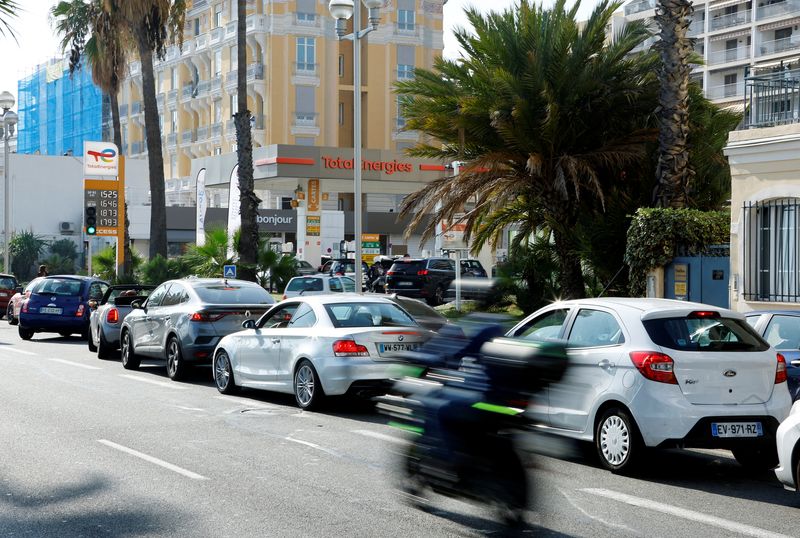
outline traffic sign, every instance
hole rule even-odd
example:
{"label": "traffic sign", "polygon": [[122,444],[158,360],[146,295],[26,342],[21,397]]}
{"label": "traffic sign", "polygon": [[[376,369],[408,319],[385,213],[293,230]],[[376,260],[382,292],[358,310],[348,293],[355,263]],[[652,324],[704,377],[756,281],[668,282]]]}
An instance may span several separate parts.
{"label": "traffic sign", "polygon": [[225,279],[226,278],[236,278],[237,274],[237,266],[235,265],[224,265],[223,274]]}

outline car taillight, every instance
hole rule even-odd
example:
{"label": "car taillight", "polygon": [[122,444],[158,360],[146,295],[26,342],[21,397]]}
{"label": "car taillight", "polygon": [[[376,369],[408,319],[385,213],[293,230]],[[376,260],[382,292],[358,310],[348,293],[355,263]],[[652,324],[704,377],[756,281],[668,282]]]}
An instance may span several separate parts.
{"label": "car taillight", "polygon": [[111,308],[107,313],[107,317],[106,321],[109,323],[117,323],[119,320],[119,312],[117,308]]}
{"label": "car taillight", "polygon": [[417,275],[420,276],[424,276],[428,275],[428,271],[429,270],[425,269],[417,272]]}
{"label": "car taillight", "polygon": [[782,383],[787,381],[787,377],[786,362],[784,356],[778,352],[777,357],[777,364],[775,378],[774,384]]}
{"label": "car taillight", "polygon": [[638,351],[630,353],[630,357],[633,363],[640,373],[646,378],[653,381],[670,384],[678,384],[677,380],[674,374],[674,362],[672,358],[665,354],[651,351]]}
{"label": "car taillight", "polygon": [[85,306],[84,304],[80,304],[77,309],[75,315],[75,317],[82,317],[84,313]]}
{"label": "car taillight", "polygon": [[28,300],[26,300],[22,303],[21,312],[27,313],[28,311]]}
{"label": "car taillight", "polygon": [[398,273],[394,271],[387,271],[386,275],[394,275]]}
{"label": "car taillight", "polygon": [[225,315],[224,313],[213,315],[211,315],[205,312],[195,312],[189,315],[190,321],[195,322],[211,322],[216,321],[220,319]]}
{"label": "car taillight", "polygon": [[333,343],[333,349],[334,355],[338,357],[359,356],[369,356],[369,351],[365,346],[358,344],[352,340],[339,340]]}

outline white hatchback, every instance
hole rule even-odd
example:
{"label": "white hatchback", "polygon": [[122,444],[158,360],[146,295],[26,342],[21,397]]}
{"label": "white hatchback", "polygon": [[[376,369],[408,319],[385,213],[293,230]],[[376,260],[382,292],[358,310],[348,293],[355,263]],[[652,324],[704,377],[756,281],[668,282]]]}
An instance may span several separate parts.
{"label": "white hatchback", "polygon": [[779,465],[775,470],[776,477],[782,482],[786,489],[795,490],[800,490],[800,400],[793,405],[790,415],[778,428],[776,436],[779,459]]}
{"label": "white hatchback", "polygon": [[534,340],[563,339],[567,344],[570,366],[561,382],[545,390],[533,411],[543,416],[543,427],[553,433],[594,443],[603,466],[613,471],[627,470],[641,458],[644,447],[694,447],[730,449],[742,465],[768,469],[776,466],[775,434],[779,424],[788,414],[792,403],[786,384],[786,360],[752,330],[741,314],[707,305],[663,299],[627,298],[605,298],[557,302],[539,310],[515,326],[507,336]]}
{"label": "white hatchback", "polygon": [[347,276],[306,275],[293,277],[288,283],[283,294],[282,299],[304,296],[336,293],[355,292],[355,281],[351,278]]}

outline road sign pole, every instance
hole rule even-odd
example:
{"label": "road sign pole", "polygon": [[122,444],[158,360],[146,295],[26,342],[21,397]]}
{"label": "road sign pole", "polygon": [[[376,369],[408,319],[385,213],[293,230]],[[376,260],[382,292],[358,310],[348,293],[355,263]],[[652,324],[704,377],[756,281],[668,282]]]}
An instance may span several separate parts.
{"label": "road sign pole", "polygon": [[93,273],[92,272],[92,236],[89,236],[87,242],[88,246],[87,251],[88,260],[87,271],[87,275],[91,277]]}
{"label": "road sign pole", "polygon": [[126,216],[125,211],[125,156],[119,155],[118,190],[118,204],[117,213],[118,217],[117,224],[117,266],[116,271],[118,279],[125,264],[125,220]]}

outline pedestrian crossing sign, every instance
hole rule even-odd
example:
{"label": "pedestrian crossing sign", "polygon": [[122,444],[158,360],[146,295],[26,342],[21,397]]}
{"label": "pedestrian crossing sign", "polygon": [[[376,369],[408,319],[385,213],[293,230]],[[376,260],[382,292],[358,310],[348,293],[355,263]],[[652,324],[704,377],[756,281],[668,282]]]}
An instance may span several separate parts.
{"label": "pedestrian crossing sign", "polygon": [[236,278],[237,274],[237,272],[236,265],[224,265],[224,269],[223,272],[224,278]]}

